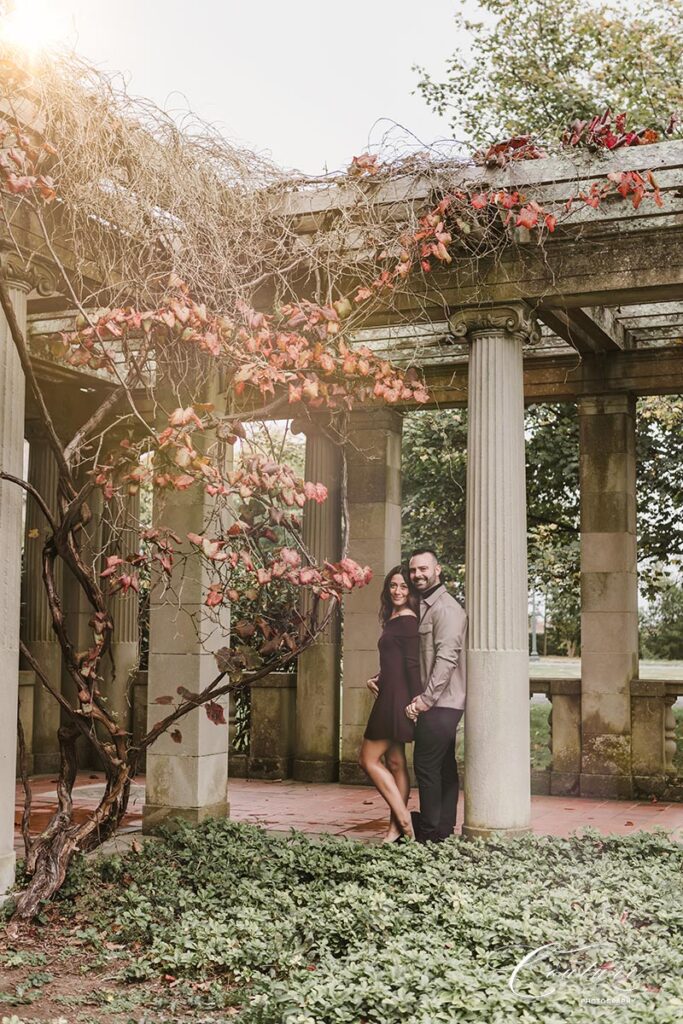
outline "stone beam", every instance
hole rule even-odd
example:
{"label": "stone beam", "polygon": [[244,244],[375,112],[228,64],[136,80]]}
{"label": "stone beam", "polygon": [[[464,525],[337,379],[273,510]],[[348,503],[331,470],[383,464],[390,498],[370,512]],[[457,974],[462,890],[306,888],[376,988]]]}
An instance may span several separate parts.
{"label": "stone beam", "polygon": [[[524,363],[524,391],[526,403],[574,401],[592,394],[623,394],[650,395],[683,394],[683,346],[667,348],[635,350],[599,355],[585,355],[571,353],[549,357],[538,355],[528,357]],[[430,367],[424,372],[432,400],[431,407],[463,406],[467,403],[468,387],[468,366],[466,358],[447,365]]]}
{"label": "stone beam", "polygon": [[539,312],[539,318],[557,335],[582,353],[597,353],[623,350],[632,347],[632,340],[629,333],[615,316],[611,309],[599,306],[582,308],[547,308]]}

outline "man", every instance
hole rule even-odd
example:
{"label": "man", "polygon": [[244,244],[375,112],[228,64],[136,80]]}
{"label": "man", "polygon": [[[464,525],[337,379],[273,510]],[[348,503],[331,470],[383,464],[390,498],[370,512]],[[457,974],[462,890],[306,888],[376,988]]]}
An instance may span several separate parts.
{"label": "man", "polygon": [[465,707],[466,673],[465,651],[467,619],[464,609],[447,591],[441,580],[441,567],[434,551],[428,548],[413,550],[409,564],[410,579],[420,598],[419,642],[421,679],[424,690],[406,709],[407,716],[416,722],[414,753],[414,767],[420,793],[420,813],[413,815],[417,841],[441,842],[453,833],[456,817],[459,783],[455,752],[456,730]]}

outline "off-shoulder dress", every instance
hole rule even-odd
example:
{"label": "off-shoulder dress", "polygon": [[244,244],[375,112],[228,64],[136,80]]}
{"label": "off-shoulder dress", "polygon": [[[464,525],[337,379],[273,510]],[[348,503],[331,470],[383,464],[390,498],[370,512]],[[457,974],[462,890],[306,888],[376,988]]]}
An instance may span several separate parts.
{"label": "off-shoulder dress", "polygon": [[398,742],[411,742],[414,738],[414,723],[407,718],[404,710],[414,697],[422,692],[419,664],[418,622],[415,615],[397,615],[388,620],[378,641],[380,668],[378,683],[379,691],[367,723],[365,738],[371,740],[389,739]]}

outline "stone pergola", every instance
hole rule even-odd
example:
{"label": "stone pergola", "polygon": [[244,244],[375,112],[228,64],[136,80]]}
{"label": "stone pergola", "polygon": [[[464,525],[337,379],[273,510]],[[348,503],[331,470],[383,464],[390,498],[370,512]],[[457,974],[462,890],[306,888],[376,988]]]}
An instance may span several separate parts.
{"label": "stone pergola", "polygon": [[[664,200],[661,209],[647,200],[635,211],[625,199],[582,211],[547,241],[543,252],[520,228],[515,247],[494,262],[457,261],[418,296],[407,293],[368,322],[364,341],[398,361],[423,368],[434,408],[468,405],[467,553],[468,687],[464,834],[471,836],[520,833],[529,829],[530,797],[524,402],[577,402],[580,429],[582,656],[580,680],[549,680],[532,685],[552,700],[552,767],[537,783],[551,793],[627,798],[642,792],[676,792],[670,776],[674,742],[671,707],[683,682],[640,681],[638,667],[635,426],[637,396],[683,394],[683,142],[665,142],[602,155],[582,154],[514,164],[496,172],[463,168],[463,179],[489,189],[533,187],[535,198],[550,208],[614,170],[654,171]],[[343,625],[332,621],[317,645],[299,659],[295,699],[288,685],[264,702],[255,690],[254,714],[269,717],[265,737],[291,729],[293,777],[307,781],[360,782],[357,755],[370,704],[364,680],[375,670],[378,592],[384,574],[401,555],[401,408],[372,406],[352,412],[347,454],[350,555],[375,570],[374,583],[347,599]],[[0,752],[0,893],[13,882],[12,847],[17,693],[36,771],[55,771],[57,709],[19,664],[22,502],[18,489],[0,483],[0,663],[5,695]],[[47,355],[44,339],[74,316],[42,261],[5,258],[17,318],[29,333],[36,368],[58,424],[71,427],[107,394],[107,383],[95,374],[63,369]],[[228,811],[228,735],[198,718],[182,750],[164,738],[148,753],[146,825],[177,813],[193,819]],[[4,320],[0,326],[0,454],[3,468],[21,476],[25,437],[30,445],[28,476],[47,495],[54,491],[54,466],[24,393],[23,375]],[[195,691],[208,670],[211,657],[165,609],[153,607],[147,701],[149,718],[158,712],[153,698],[167,689],[169,672]],[[306,509],[303,534],[315,555],[335,557],[340,543],[340,451],[314,426],[306,429],[306,476],[329,485],[330,501]],[[61,686],[61,660],[48,618],[36,556],[25,545],[22,636],[57,687]],[[132,594],[119,606],[115,650],[118,676],[110,699],[128,728],[136,726],[127,693],[137,659],[137,603]],[[343,189],[333,187],[298,196],[290,211],[303,233],[318,229],[346,200]],[[407,177],[377,188],[376,202],[394,207],[427,199],[419,179]],[[180,533],[201,526],[204,502],[182,495],[172,513]],[[86,634],[88,614],[68,579],[63,581],[65,604],[72,627]],[[119,541],[115,525],[96,515],[92,550]],[[43,528],[29,504],[24,530]]]}

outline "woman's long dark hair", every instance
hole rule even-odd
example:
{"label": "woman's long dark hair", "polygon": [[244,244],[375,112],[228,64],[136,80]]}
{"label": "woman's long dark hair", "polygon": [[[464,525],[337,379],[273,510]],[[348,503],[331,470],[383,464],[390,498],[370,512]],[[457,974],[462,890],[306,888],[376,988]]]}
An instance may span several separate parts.
{"label": "woman's long dark hair", "polygon": [[415,614],[418,614],[419,602],[411,587],[409,575],[407,568],[401,565],[397,565],[388,572],[385,578],[381,592],[380,603],[379,618],[382,626],[386,625],[393,611],[393,604],[390,593],[390,583],[394,575],[401,575],[409,589],[407,605]]}

